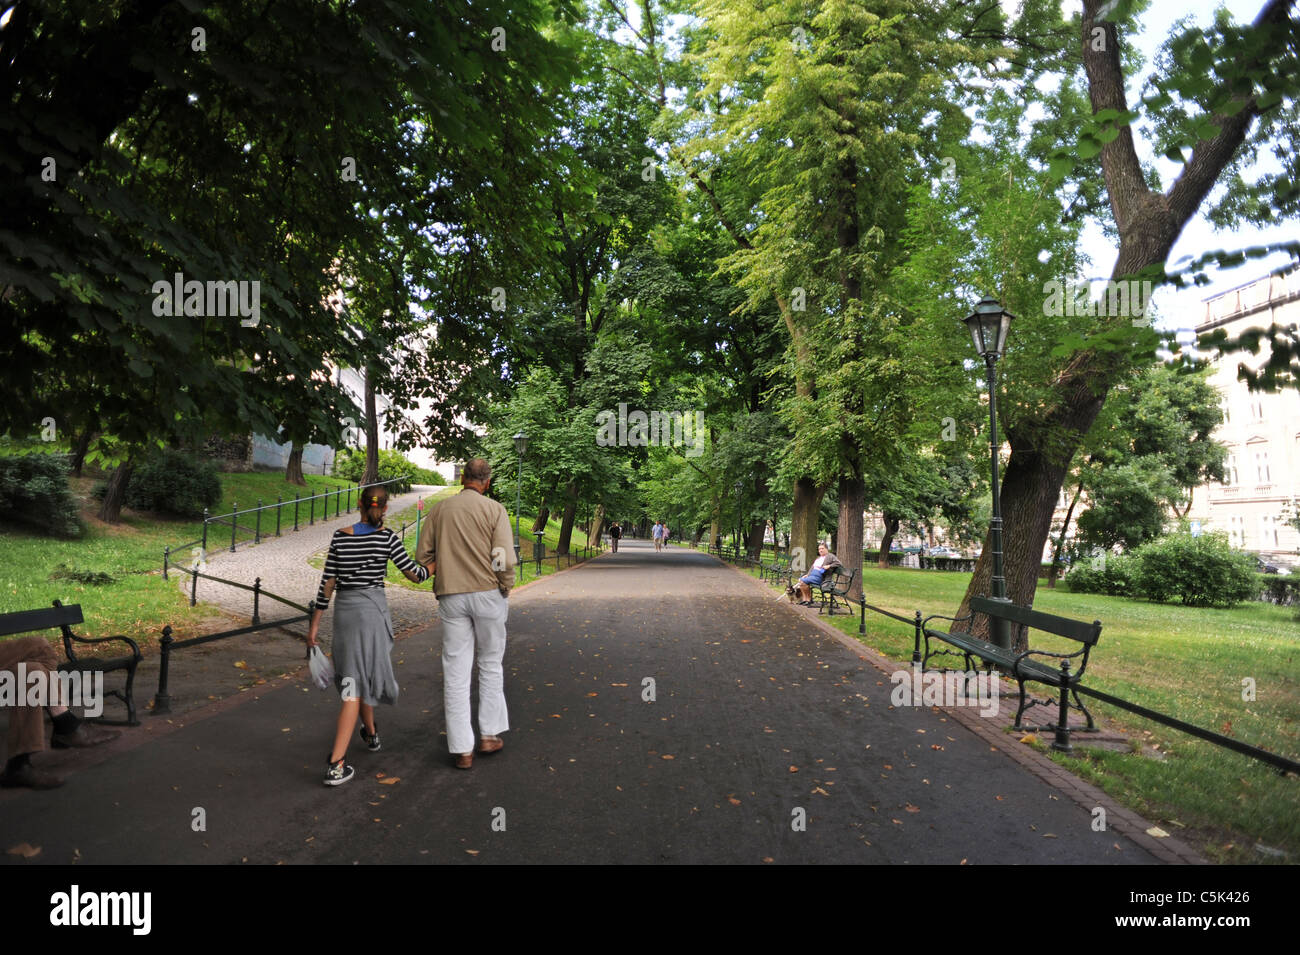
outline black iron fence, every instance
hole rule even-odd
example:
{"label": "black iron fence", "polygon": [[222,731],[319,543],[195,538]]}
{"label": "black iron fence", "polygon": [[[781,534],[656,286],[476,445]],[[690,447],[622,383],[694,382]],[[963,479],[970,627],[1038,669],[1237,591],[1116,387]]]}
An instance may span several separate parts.
{"label": "black iron fence", "polygon": [[[187,573],[206,561],[210,542],[233,553],[240,543],[260,543],[264,537],[279,537],[288,526],[292,516],[292,530],[296,532],[303,526],[313,526],[317,520],[329,520],[331,505],[335,519],[342,513],[351,513],[354,500],[364,485],[349,485],[302,498],[296,491],[291,501],[278,494],[275,504],[265,504],[259,499],[256,506],[240,509],[237,502],[233,502],[232,512],[211,516],[205,507],[201,537],[185,543],[164,547],[163,576],[166,581],[170,568],[184,569]],[[402,476],[374,485],[405,484],[410,476]],[[177,563],[171,558],[174,553],[188,555],[188,564]],[[417,512],[417,528],[423,512]],[[229,541],[227,545],[225,528],[229,528]]]}
{"label": "black iron fence", "polygon": [[[1075,691],[1179,731],[1270,765],[1280,772],[1300,775],[1300,763],[1264,749],[1194,725],[1170,715],[1083,685],[1079,684],[1072,687]],[[900,615],[869,604],[863,598],[841,597],[846,603],[859,605],[859,637],[866,637],[866,614],[868,610],[914,628],[913,666],[922,665],[923,614],[919,609],[910,617]],[[713,556],[746,566],[756,566],[759,562],[748,555],[739,553],[735,547],[709,549]]]}

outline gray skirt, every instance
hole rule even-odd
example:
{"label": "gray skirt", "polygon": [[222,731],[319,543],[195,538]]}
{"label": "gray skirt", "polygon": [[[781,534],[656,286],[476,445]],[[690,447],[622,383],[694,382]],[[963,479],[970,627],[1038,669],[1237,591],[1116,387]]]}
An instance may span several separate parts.
{"label": "gray skirt", "polygon": [[375,587],[336,591],[332,646],[336,686],[344,698],[359,698],[368,705],[396,703],[399,691],[392,665],[393,626],[383,588]]}

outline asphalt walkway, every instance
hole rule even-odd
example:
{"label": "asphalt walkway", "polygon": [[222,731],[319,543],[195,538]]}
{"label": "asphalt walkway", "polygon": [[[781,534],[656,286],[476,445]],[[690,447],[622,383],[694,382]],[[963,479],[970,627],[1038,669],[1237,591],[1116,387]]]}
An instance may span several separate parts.
{"label": "asphalt walkway", "polygon": [[0,855],[8,863],[241,863],[599,862],[636,863],[1148,863],[1167,858],[1131,814],[1102,832],[1095,829],[1096,805],[1118,808],[1013,739],[936,708],[891,707],[889,674],[868,653],[709,556],[673,547],[658,555],[647,541],[624,541],[619,551],[528,585],[512,596],[505,683],[512,724],[503,753],[479,758],[469,773],[451,768],[443,734],[439,625],[398,640],[393,654],[402,691],[399,705],[379,711],[384,750],[373,755],[356,743],[347,756],[359,775],[338,789],[320,784],[338,701],[292,674],[171,721],[157,716],[100,750],[42,755],[42,764],[71,775],[65,787],[50,792],[0,791],[0,845],[40,847],[32,860]]}

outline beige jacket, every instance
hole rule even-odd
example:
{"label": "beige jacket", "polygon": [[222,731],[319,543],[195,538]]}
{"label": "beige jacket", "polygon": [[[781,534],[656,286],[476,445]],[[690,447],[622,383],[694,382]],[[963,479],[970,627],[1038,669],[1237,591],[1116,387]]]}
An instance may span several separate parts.
{"label": "beige jacket", "polygon": [[436,560],[434,591],[438,596],[496,590],[509,592],[515,581],[515,552],[508,514],[501,504],[484,496],[474,489],[466,487],[459,493],[437,503],[430,511],[421,529],[416,548],[416,561],[423,564]]}

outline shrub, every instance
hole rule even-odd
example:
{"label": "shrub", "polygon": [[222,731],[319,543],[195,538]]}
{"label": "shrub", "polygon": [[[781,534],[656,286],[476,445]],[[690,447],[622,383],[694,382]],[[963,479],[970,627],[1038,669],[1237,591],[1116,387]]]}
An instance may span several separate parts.
{"label": "shrub", "polygon": [[1177,596],[1185,605],[1230,607],[1257,595],[1260,588],[1251,555],[1232,549],[1225,534],[1209,533],[1194,537],[1189,533],[1178,533],[1165,536],[1144,545],[1133,554],[1137,567],[1136,580],[1140,592],[1154,601],[1168,602]]}
{"label": "shrub", "polygon": [[221,501],[221,484],[215,468],[211,464],[202,463],[177,452],[168,451],[159,457],[151,460],[134,472],[128,484],[125,501],[126,505],[138,511],[157,511],[183,517],[201,517],[205,508],[215,507]]}
{"label": "shrub", "polygon": [[1064,579],[1071,592],[1103,594],[1113,596],[1134,596],[1138,591],[1136,584],[1136,570],[1133,558],[1126,555],[1107,554],[1097,558],[1080,560],[1072,568]]}
{"label": "shrub", "polygon": [[1283,606],[1300,605],[1300,576],[1282,576],[1274,574],[1266,575],[1260,573],[1257,577],[1259,588],[1259,599],[1265,601]]}
{"label": "shrub", "polygon": [[68,538],[80,537],[84,531],[68,482],[69,469],[65,457],[49,454],[36,453],[0,457],[0,513],[7,518],[36,527],[53,536]]}
{"label": "shrub", "polygon": [[[383,482],[406,475],[408,481],[387,485],[391,493],[403,493],[410,490],[412,484],[445,485],[445,479],[436,472],[415,465],[397,451],[380,449],[379,453],[378,470],[378,481]],[[361,482],[365,465],[365,448],[342,448],[336,455],[332,472],[333,476],[356,483]]]}

